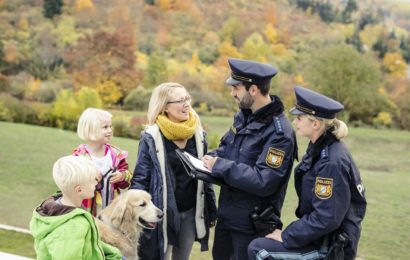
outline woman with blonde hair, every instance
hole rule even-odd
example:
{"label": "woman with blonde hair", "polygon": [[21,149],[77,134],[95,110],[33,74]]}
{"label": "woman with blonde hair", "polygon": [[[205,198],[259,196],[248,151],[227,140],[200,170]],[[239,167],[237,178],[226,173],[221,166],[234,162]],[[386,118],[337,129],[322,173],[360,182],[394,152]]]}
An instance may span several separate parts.
{"label": "woman with blonde hair", "polygon": [[348,135],[348,128],[344,122],[336,118],[336,114],[345,108],[342,104],[330,98],[308,89],[296,86],[295,91],[297,104],[289,112],[297,116],[294,121],[297,134],[308,138],[310,142],[305,155],[295,170],[295,186],[299,201],[296,215],[299,219],[293,222],[282,231],[277,229],[265,237],[253,240],[248,247],[248,259],[355,259],[361,231],[361,223],[365,215],[366,203],[364,187],[358,170],[348,149],[341,139]]}
{"label": "woman with blonde hair", "polygon": [[143,259],[168,259],[179,260],[188,260],[194,240],[200,241],[202,251],[208,250],[209,229],[216,218],[215,194],[211,185],[189,177],[176,154],[176,149],[181,149],[199,158],[207,152],[207,144],[205,140],[205,135],[198,116],[190,105],[191,99],[186,89],[178,83],[163,83],[155,88],[152,93],[147,114],[148,124],[141,136],[139,145],[137,162],[131,184],[130,189],[141,189],[149,192],[155,205],[164,212],[164,221],[154,230],[145,232],[140,241],[139,256]]}

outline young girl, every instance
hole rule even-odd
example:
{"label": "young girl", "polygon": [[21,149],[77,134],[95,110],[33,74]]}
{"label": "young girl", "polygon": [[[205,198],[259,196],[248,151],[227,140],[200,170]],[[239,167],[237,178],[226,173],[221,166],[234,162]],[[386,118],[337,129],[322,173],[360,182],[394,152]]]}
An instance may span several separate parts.
{"label": "young girl", "polygon": [[111,122],[112,114],[104,110],[93,108],[87,108],[82,114],[78,122],[77,133],[80,138],[87,143],[79,145],[73,152],[74,156],[84,156],[92,160],[101,173],[98,179],[99,183],[95,192],[94,198],[83,201],[83,207],[87,209],[92,215],[97,216],[100,210],[106,207],[122,189],[128,188],[132,176],[128,168],[128,164],[126,160],[129,152],[123,151],[109,143],[113,137],[112,120]]}

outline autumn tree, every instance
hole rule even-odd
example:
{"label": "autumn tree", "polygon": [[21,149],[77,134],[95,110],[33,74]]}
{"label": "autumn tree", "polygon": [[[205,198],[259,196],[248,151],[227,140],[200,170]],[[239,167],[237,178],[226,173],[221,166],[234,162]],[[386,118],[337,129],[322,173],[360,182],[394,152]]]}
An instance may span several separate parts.
{"label": "autumn tree", "polygon": [[381,80],[380,69],[376,62],[370,57],[359,53],[349,45],[340,45],[329,47],[322,50],[314,55],[304,71],[304,76],[311,87],[339,101],[344,104],[351,120],[360,120],[364,122],[371,122],[372,117],[376,116],[380,112],[387,108],[387,101],[381,97],[377,90]]}
{"label": "autumn tree", "polygon": [[43,16],[50,19],[57,15],[60,15],[62,12],[62,8],[64,4],[64,1],[62,0],[44,0],[43,5]]}
{"label": "autumn tree", "polygon": [[103,31],[99,31],[89,35],[79,40],[77,45],[71,48],[71,50],[65,53],[64,57],[68,65],[68,71],[74,74],[77,90],[83,86],[87,86],[95,88],[103,98],[106,94],[108,85],[112,89],[112,93],[118,93],[120,94],[111,96],[111,100],[103,100],[109,104],[121,101],[129,92],[129,91],[138,85],[140,80],[139,73],[135,67],[136,58],[135,55],[136,49],[135,38],[131,27],[124,27],[113,32]]}
{"label": "autumn tree", "polygon": [[154,54],[149,57],[148,62],[147,68],[144,74],[143,85],[148,88],[152,88],[156,86],[160,83],[167,79],[168,75],[167,71],[167,67],[163,58],[157,54]]}
{"label": "autumn tree", "polygon": [[406,75],[407,71],[407,65],[405,61],[400,53],[386,53],[383,60],[383,65],[386,71],[395,77],[402,77]]}

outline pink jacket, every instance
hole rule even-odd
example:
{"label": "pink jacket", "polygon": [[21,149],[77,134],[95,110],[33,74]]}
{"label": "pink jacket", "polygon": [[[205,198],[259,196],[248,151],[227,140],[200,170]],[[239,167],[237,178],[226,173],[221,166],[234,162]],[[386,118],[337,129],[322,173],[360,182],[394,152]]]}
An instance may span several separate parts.
{"label": "pink jacket", "polygon": [[[128,153],[127,151],[123,151],[117,147],[110,144],[105,144],[105,154],[110,153],[113,163],[112,167],[116,167],[119,172],[125,173],[125,178],[123,181],[112,184],[110,184],[109,194],[101,194],[101,191],[95,191],[95,196],[91,199],[87,199],[83,201],[83,207],[93,215],[97,217],[98,213],[97,206],[99,199],[109,196],[109,203],[118,195],[120,191],[119,189],[125,189],[129,187],[132,175],[128,168],[128,164],[126,160]],[[86,144],[82,144],[73,150],[72,155],[77,156],[85,156],[91,160],[91,153]]]}

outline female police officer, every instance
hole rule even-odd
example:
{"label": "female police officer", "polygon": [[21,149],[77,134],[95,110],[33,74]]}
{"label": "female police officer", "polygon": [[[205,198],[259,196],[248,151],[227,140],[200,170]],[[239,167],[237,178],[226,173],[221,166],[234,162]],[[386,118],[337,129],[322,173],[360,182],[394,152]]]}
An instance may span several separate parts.
{"label": "female police officer", "polygon": [[322,259],[326,257],[330,259],[354,259],[356,254],[361,230],[361,222],[365,215],[366,203],[363,185],[357,168],[347,148],[340,139],[346,136],[348,131],[346,124],[335,118],[336,113],[344,109],[343,105],[332,99],[302,87],[295,87],[297,105],[289,111],[298,117],[294,120],[297,134],[309,138],[310,142],[305,155],[295,170],[295,186],[299,200],[296,216],[300,218],[292,223],[282,231],[277,229],[265,238],[259,238],[252,241],[248,248],[249,259]]}

